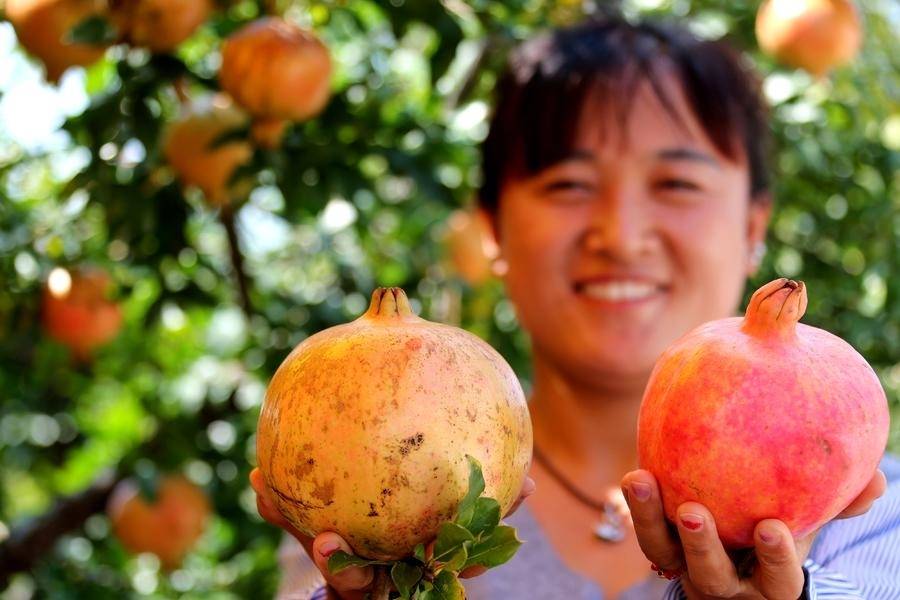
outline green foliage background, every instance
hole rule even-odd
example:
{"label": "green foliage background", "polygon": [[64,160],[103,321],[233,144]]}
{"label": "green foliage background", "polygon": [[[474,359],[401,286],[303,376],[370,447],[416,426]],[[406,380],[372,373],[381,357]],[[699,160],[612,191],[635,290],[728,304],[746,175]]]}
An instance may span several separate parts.
{"label": "green foliage background", "polygon": [[[527,344],[497,283],[474,290],[455,278],[442,257],[439,234],[449,211],[468,202],[478,181],[478,151],[495,76],[509,44],[548,24],[576,21],[582,10],[575,1],[376,2],[365,0],[263,3],[239,0],[222,9],[170,58],[117,47],[86,72],[91,106],[65,123],[70,149],[49,154],[28,153],[0,136],[0,536],[50,508],[55,497],[84,489],[107,467],[142,473],[157,469],[182,471],[209,492],[217,514],[196,552],[173,574],[162,573],[152,556],[129,557],[110,536],[108,520],[99,513],[58,543],[30,574],[18,575],[6,593],[11,597],[98,598],[130,596],[238,598],[271,596],[277,584],[275,553],[280,533],[259,520],[246,478],[254,460],[253,431],[267,380],[292,346],[311,333],[360,314],[374,285],[403,285],[426,318],[465,325],[500,349],[528,384]],[[900,279],[897,274],[900,238],[900,11],[888,0],[863,1],[867,33],[862,58],[823,82],[778,66],[754,51],[753,20],[757,3],[744,0],[633,0],[621,5],[628,15],[653,14],[685,19],[704,36],[726,35],[751,54],[767,77],[766,90],[773,103],[777,210],[769,236],[769,252],[756,284],[777,275],[802,277],[811,289],[807,323],[823,326],[850,341],[877,368],[900,424]],[[194,95],[213,85],[221,37],[273,8],[316,30],[330,48],[337,65],[333,99],[321,117],[292,129],[282,151],[257,153],[252,172],[256,185],[236,219],[250,285],[252,312],[241,311],[225,231],[218,216],[194,191],[184,194],[161,159],[159,141],[163,125],[179,112],[172,81],[187,74]],[[39,316],[41,285],[54,265],[100,264],[112,273],[126,314],[124,332],[88,366],[73,366],[65,350],[42,335]],[[56,161],[75,156],[83,166],[70,180],[54,178]],[[491,41],[477,78],[467,74],[484,40]],[[889,446],[900,451],[900,428],[895,424]]]}

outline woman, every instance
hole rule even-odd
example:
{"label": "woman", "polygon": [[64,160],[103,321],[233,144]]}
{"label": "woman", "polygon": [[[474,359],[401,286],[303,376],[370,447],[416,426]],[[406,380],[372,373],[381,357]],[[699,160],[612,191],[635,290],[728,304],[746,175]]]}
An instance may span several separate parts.
{"label": "woman", "polygon": [[[666,524],[654,477],[636,469],[636,417],[643,391],[656,358],[675,339],[701,323],[736,313],[746,280],[758,268],[771,207],[764,163],[766,120],[756,81],[737,55],[722,44],[699,41],[678,28],[603,19],[534,38],[516,50],[498,87],[498,100],[484,149],[480,205],[493,223],[506,290],[533,342],[534,385],[529,404],[534,426],[535,458],[530,474],[538,491],[509,519],[526,543],[508,565],[466,580],[468,598],[652,598],[685,596],[692,598],[796,598],[839,589],[842,598],[900,598],[900,558],[888,549],[900,546],[900,463],[886,458],[882,466],[891,481],[890,496],[861,518],[828,523],[819,534],[794,542],[783,522],[766,520],[756,527],[757,564],[750,578],[739,578],[715,533],[715,523],[706,508],[691,502],[680,507],[676,536]],[[350,569],[328,579],[331,597],[361,598],[372,577],[370,570]],[[298,536],[321,571],[331,551],[351,548],[332,532],[312,540]],[[867,488],[841,516],[861,515],[886,490],[885,474],[877,470]],[[252,477],[264,518],[285,526],[264,499],[268,492],[256,472]],[[671,583],[648,571],[648,558],[662,576],[675,579]],[[528,482],[523,497],[535,488]]]}

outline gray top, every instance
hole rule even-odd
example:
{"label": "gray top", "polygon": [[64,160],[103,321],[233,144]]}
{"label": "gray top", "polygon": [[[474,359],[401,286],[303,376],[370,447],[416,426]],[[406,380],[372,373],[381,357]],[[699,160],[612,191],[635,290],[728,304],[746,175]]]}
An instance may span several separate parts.
{"label": "gray top", "polygon": [[[529,510],[526,502],[513,514],[504,521],[517,529],[518,537],[524,542],[514,557],[507,563],[475,578],[463,580],[468,600],[492,600],[512,598],[546,599],[553,598],[572,600],[600,600],[605,597],[597,584],[568,568],[557,553]],[[648,579],[618,595],[618,600],[654,600],[662,598],[669,582],[650,573],[648,561]]]}
{"label": "gray top", "polygon": [[[586,600],[600,600],[604,597],[602,591],[594,582],[571,570],[564,564],[532,515],[526,502],[511,516],[504,521],[517,529],[518,538],[524,541],[514,557],[507,563],[480,576],[463,580],[468,600],[547,599]],[[297,541],[285,534],[278,557],[282,568],[282,578],[277,600],[308,600],[325,581]],[[656,600],[663,598],[668,582],[658,578],[650,572],[648,562],[648,579],[618,595],[618,600]]]}

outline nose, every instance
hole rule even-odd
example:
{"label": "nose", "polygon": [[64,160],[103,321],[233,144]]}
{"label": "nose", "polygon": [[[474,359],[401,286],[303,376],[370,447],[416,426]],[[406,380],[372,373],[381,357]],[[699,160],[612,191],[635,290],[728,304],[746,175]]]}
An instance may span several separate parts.
{"label": "nose", "polygon": [[649,199],[645,198],[640,189],[620,183],[610,183],[600,191],[597,200],[593,203],[583,237],[584,248],[589,252],[607,254],[611,258],[619,260],[628,260],[639,257],[652,247],[654,230],[653,217]]}

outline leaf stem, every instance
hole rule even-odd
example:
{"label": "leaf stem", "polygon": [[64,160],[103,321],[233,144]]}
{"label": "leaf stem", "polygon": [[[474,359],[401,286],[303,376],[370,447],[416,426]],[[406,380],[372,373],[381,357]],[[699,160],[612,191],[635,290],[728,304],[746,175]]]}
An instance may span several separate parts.
{"label": "leaf stem", "polygon": [[374,567],[375,572],[373,589],[370,596],[371,600],[389,600],[391,588],[391,581],[388,566],[376,565]]}

